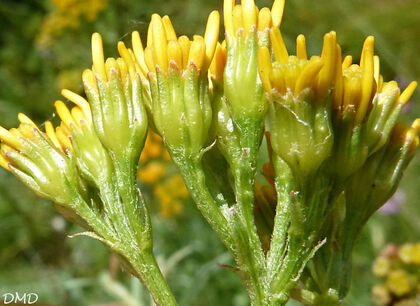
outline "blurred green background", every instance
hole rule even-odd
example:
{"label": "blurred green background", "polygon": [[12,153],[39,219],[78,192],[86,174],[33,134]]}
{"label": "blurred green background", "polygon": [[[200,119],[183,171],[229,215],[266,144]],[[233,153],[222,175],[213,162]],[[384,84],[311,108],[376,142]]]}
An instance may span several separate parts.
{"label": "blurred green background", "polygon": [[[81,93],[81,71],[91,65],[90,52],[90,34],[96,30],[103,35],[106,56],[117,56],[116,45],[118,40],[129,41],[131,31],[138,30],[145,35],[151,13],[167,14],[171,17],[177,32],[192,36],[195,32],[203,33],[207,14],[214,9],[222,9],[222,0],[170,0],[166,1],[126,0],[28,0],[24,1],[2,0],[0,6],[0,123],[7,128],[17,125],[17,112],[25,112],[39,124],[54,117],[53,102],[59,98],[60,89],[64,87]],[[121,271],[116,261],[100,243],[83,237],[70,239],[67,235],[81,230],[66,221],[52,209],[50,202],[39,199],[12,176],[1,169],[0,174],[0,296],[6,292],[36,292],[39,296],[39,302],[55,305],[151,305],[147,294],[139,283]],[[385,80],[396,79],[402,88],[412,80],[420,81],[420,0],[287,0],[282,30],[289,49],[294,51],[294,38],[301,33],[306,35],[310,54],[320,53],[323,33],[336,29],[344,54],[352,54],[357,61],[365,36],[372,34],[376,36],[376,52],[381,58],[381,68]],[[153,214],[156,254],[181,305],[248,305],[248,299],[238,277],[217,264],[232,264],[232,259],[187,198],[177,213],[164,213],[160,203],[153,195],[153,185],[147,184],[145,188]],[[399,191],[386,212],[376,214],[365,229],[354,254],[354,282],[345,305],[372,305],[371,289],[378,281],[371,272],[372,262],[387,243],[401,244],[420,240],[420,153],[406,172]],[[404,111],[403,120],[409,122],[420,115],[420,94],[416,93]],[[256,1],[259,6],[271,6],[271,1]]]}

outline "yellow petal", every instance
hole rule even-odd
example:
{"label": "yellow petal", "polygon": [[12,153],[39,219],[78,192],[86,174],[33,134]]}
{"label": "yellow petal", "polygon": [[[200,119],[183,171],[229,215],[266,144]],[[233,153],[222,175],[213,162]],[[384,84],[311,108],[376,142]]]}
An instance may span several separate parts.
{"label": "yellow petal", "polygon": [[111,57],[109,58],[107,58],[105,62],[105,69],[107,76],[108,80],[110,80],[111,76],[111,70],[117,70],[115,71],[119,72],[118,65],[115,59]]}
{"label": "yellow petal", "polygon": [[269,9],[265,7],[259,11],[258,22],[258,31],[263,32],[261,31],[265,31],[267,28],[271,28],[272,26],[272,18],[270,9]]}
{"label": "yellow petal", "polygon": [[294,91],[297,95],[304,89],[312,87],[316,78],[316,77],[322,68],[324,64],[324,61],[320,58],[314,58],[306,65],[298,78],[296,82],[295,91]]}
{"label": "yellow petal", "polygon": [[341,47],[337,44],[336,46],[337,52],[335,69],[334,84],[333,103],[335,108],[338,109],[341,107],[343,96],[343,81],[342,60],[342,56]]}
{"label": "yellow petal", "polygon": [[165,15],[166,16],[162,17],[162,20],[164,27],[167,39],[168,40],[177,40],[177,36],[169,16]]}
{"label": "yellow petal", "polygon": [[414,121],[411,126],[416,132],[416,134],[419,134],[420,130],[420,118],[418,118],[415,120]]}
{"label": "yellow petal", "polygon": [[145,61],[149,71],[155,73],[156,73],[155,63],[153,57],[153,50],[152,52],[153,47],[146,47],[145,52]]}
{"label": "yellow petal", "polygon": [[321,56],[324,62],[324,65],[322,69],[319,74],[317,96],[322,99],[327,95],[332,86],[333,79],[335,74],[335,68],[337,52],[336,45],[336,36],[335,32],[331,32],[324,35],[324,43]]}
{"label": "yellow petal", "polygon": [[182,51],[180,46],[177,40],[170,40],[168,43],[168,57],[169,61],[174,61],[180,70],[181,68],[182,70]]}
{"label": "yellow petal", "polygon": [[87,100],[84,99],[84,98],[77,94],[69,90],[65,89],[64,88],[61,92],[61,93],[64,97],[76,104],[83,112],[85,118],[90,124],[92,121],[92,116],[90,106]]}
{"label": "yellow petal", "polygon": [[60,126],[56,128],[56,132],[57,138],[59,141],[62,147],[66,149],[72,149],[72,145],[70,140],[69,138],[69,134],[65,132],[62,126]]}
{"label": "yellow petal", "polygon": [[178,42],[180,46],[181,47],[183,60],[182,59],[183,65],[184,66],[182,66],[184,70],[187,68],[188,64],[188,60],[191,44],[191,42],[187,36],[183,35],[178,38]]}
{"label": "yellow petal", "polygon": [[71,114],[69,110],[63,102],[59,100],[57,100],[54,105],[58,114],[60,118],[66,126],[69,129],[71,124],[75,125],[75,123]]}
{"label": "yellow petal", "polygon": [[148,27],[147,36],[146,47],[150,47],[153,46],[153,33],[152,28],[153,30],[152,22],[150,22]]}
{"label": "yellow petal", "polygon": [[214,56],[210,67],[211,75],[217,80],[221,81],[223,77],[224,69],[226,64],[226,60],[227,52],[226,48],[221,45],[220,43],[217,43],[216,51]]}
{"label": "yellow petal", "polygon": [[277,28],[271,28],[270,31],[270,36],[272,44],[273,52],[274,52],[275,60],[281,63],[286,63],[288,60],[288,52],[279,29]]}
{"label": "yellow petal", "polygon": [[297,37],[296,42],[296,54],[299,59],[307,59],[307,58],[306,39],[304,35],[301,34]]}
{"label": "yellow petal", "polygon": [[21,148],[21,143],[16,135],[14,135],[6,129],[0,126],[0,140],[8,145],[13,148],[19,151]]}
{"label": "yellow petal", "polygon": [[88,86],[97,90],[97,85],[95,76],[92,70],[88,69],[85,69],[82,74],[82,79],[84,83]]}
{"label": "yellow petal", "polygon": [[156,14],[153,14],[151,23],[152,23],[153,50],[153,56],[156,66],[157,64],[162,71],[167,71],[168,67],[167,48],[167,39],[166,34],[162,20],[160,16]]}
{"label": "yellow petal", "polygon": [[275,0],[272,7],[271,12],[273,22],[273,26],[277,28],[279,28],[280,27],[283,15],[285,3],[285,0]]}
{"label": "yellow petal", "polygon": [[380,67],[380,61],[379,56],[375,55],[374,58],[374,78],[377,84],[379,83]]}
{"label": "yellow petal", "polygon": [[128,70],[126,63],[122,58],[118,58],[116,61],[117,66],[119,71],[121,80],[123,80],[123,83],[126,80],[129,73]]}
{"label": "yellow petal", "polygon": [[232,16],[234,31],[235,35],[239,30],[243,28],[244,25],[243,20],[242,10],[241,5],[235,5],[234,9],[233,10]]}
{"label": "yellow petal", "polygon": [[[135,55],[132,49],[130,48],[126,49],[128,50],[130,56],[133,63],[134,63],[133,71],[134,77],[136,73],[140,74],[144,79],[147,75],[147,71],[142,68],[136,59]],[[130,68],[131,70],[131,67]]]}
{"label": "yellow petal", "polygon": [[415,80],[408,85],[408,86],[401,94],[398,101],[404,105],[408,102],[414,93],[415,89],[417,88],[418,84]]}
{"label": "yellow petal", "polygon": [[93,65],[95,72],[96,73],[105,81],[107,80],[105,70],[104,59],[103,44],[101,35],[98,33],[94,33],[92,36],[92,57]]}
{"label": "yellow petal", "polygon": [[188,59],[188,63],[189,63],[193,62],[198,69],[201,69],[203,65],[205,57],[205,46],[204,39],[200,36],[196,35],[193,42],[192,42],[190,50]]}
{"label": "yellow petal", "polygon": [[127,66],[128,71],[130,76],[130,79],[133,81],[135,77],[135,65],[131,56],[129,52],[124,43],[120,41],[117,46],[120,55],[124,60],[124,61]]}
{"label": "yellow petal", "polygon": [[357,106],[360,99],[361,93],[361,88],[360,79],[356,78],[350,78],[344,77],[343,81],[344,89],[342,104],[344,110],[348,106],[352,105],[356,107]]}
{"label": "yellow petal", "polygon": [[377,86],[378,89],[377,90],[378,92],[382,92],[383,90],[383,85],[384,81],[383,80],[383,76],[381,75],[379,75],[379,78]]}
{"label": "yellow petal", "polygon": [[224,22],[226,33],[232,37],[235,35],[233,23],[233,8],[235,4],[235,0],[224,0],[223,9],[224,18]]}
{"label": "yellow petal", "polygon": [[362,85],[362,92],[360,104],[357,112],[355,120],[356,124],[363,122],[364,119],[367,112],[372,95],[374,76],[374,36],[369,36],[365,41],[364,48],[362,54],[363,58],[361,61],[361,67],[363,68]]}
{"label": "yellow petal", "polygon": [[27,124],[31,126],[36,128],[39,132],[39,128],[37,126],[29,117],[22,113],[19,113],[18,115],[18,119],[20,123],[25,124]]}
{"label": "yellow petal", "polygon": [[257,26],[257,16],[255,8],[255,4],[254,0],[242,0],[241,3],[242,12],[243,24],[245,31],[250,31],[252,28]]}
{"label": "yellow petal", "polygon": [[351,66],[352,64],[352,57],[353,56],[349,55],[345,57],[342,64],[342,68],[343,70]]}
{"label": "yellow petal", "polygon": [[271,94],[272,88],[270,79],[273,71],[270,53],[267,47],[260,47],[258,51],[258,64],[259,74],[264,88],[267,93]]}
{"label": "yellow petal", "polygon": [[58,139],[53,126],[51,122],[50,121],[46,121],[48,122],[45,122],[45,130],[48,137],[55,146],[57,148],[60,150],[62,150],[61,144],[60,143]]}
{"label": "yellow petal", "polygon": [[218,11],[214,11],[209,15],[208,19],[205,33],[204,38],[205,42],[206,56],[205,65],[207,68],[210,64],[214,55],[214,54],[218,40],[219,33],[220,27],[220,16]]}
{"label": "yellow petal", "polygon": [[140,35],[138,31],[133,31],[132,34],[132,46],[135,57],[142,70],[142,74],[147,77],[148,70],[144,57],[144,50],[143,45],[141,41]]}
{"label": "yellow petal", "polygon": [[286,93],[287,89],[286,86],[286,82],[285,80],[283,71],[277,67],[273,67],[271,82],[272,85],[278,93],[282,94],[282,95]]}
{"label": "yellow petal", "polygon": [[86,119],[82,110],[77,106],[72,108],[71,113],[72,116],[77,125],[80,126],[80,122],[83,120],[86,121]]}

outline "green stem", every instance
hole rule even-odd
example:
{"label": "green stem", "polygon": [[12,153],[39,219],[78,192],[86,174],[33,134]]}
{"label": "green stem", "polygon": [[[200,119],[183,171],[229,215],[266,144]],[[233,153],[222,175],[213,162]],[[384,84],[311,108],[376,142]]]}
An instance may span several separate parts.
{"label": "green stem", "polygon": [[234,255],[235,253],[234,244],[230,227],[226,218],[208,190],[205,180],[205,175],[200,161],[186,158],[183,156],[179,156],[175,154],[172,154],[173,159],[178,166],[184,179],[186,185],[199,210],[215,232],[217,233],[224,244]]}
{"label": "green stem", "polygon": [[85,220],[88,225],[97,233],[103,238],[112,243],[118,242],[118,238],[113,228],[110,228],[109,225],[103,222],[101,217],[92,210],[88,205],[81,197],[77,197],[71,205],[72,209],[76,212],[76,214]]}
{"label": "green stem", "polygon": [[237,255],[237,261],[242,271],[246,272],[246,276],[245,283],[249,292],[252,305],[267,305],[271,299],[267,279],[265,256],[255,223],[253,210],[254,206],[254,186],[259,150],[261,142],[263,130],[263,119],[260,117],[253,117],[243,116],[235,120],[237,134],[239,139],[239,150],[233,150],[235,156],[229,159],[235,183],[235,191],[236,197],[234,227],[236,229],[235,236],[238,250]]}
{"label": "green stem", "polygon": [[146,252],[142,254],[136,254],[136,256],[130,255],[126,257],[138,275],[137,276],[142,282],[149,291],[150,292],[155,303],[160,306],[174,306],[178,305],[168,285],[161,272],[154,256],[152,252]]}
{"label": "green stem", "polygon": [[106,206],[115,214],[112,216],[114,225],[120,236],[120,241],[116,247],[116,251],[125,257],[134,270],[136,275],[148,289],[157,305],[166,306],[178,305],[161,272],[153,254],[153,242],[151,222],[143,198],[136,187],[134,166],[127,160],[123,161],[114,161],[116,175],[111,184],[106,183],[101,186],[101,194]]}
{"label": "green stem", "polygon": [[235,205],[238,209],[237,218],[235,219],[236,239],[238,247],[238,261],[242,270],[246,272],[248,280],[246,281],[248,290],[250,294],[252,305],[267,305],[269,299],[267,290],[268,288],[265,277],[266,273],[265,269],[266,265],[265,258],[261,242],[259,238],[255,224],[253,212],[254,198],[254,189],[255,163],[250,160],[248,156],[243,155],[238,164],[233,165],[233,170],[235,181],[235,187],[237,202]]}
{"label": "green stem", "polygon": [[[205,174],[199,161],[178,156],[173,154],[172,156],[179,167],[192,197],[200,211],[224,243],[234,256],[240,267],[241,272],[246,272],[245,281],[253,305],[266,305],[266,293],[263,285],[261,285],[260,277],[264,275],[264,258],[262,254],[259,260],[255,260],[255,250],[259,250],[263,254],[261,244],[255,230],[254,242],[250,242],[249,235],[246,224],[247,222],[242,213],[232,214],[232,218],[233,228],[230,227],[228,221],[222,213],[220,209],[208,190],[205,180]],[[238,190],[238,201],[248,205],[253,202],[253,176],[251,180],[249,171],[242,171],[239,175],[240,179],[237,186]]]}
{"label": "green stem", "polygon": [[275,184],[277,195],[277,202],[276,213],[274,222],[274,226],[271,243],[270,244],[270,249],[267,255],[267,272],[269,281],[272,282],[281,265],[287,243],[287,232],[290,222],[290,193],[292,189],[293,179],[290,169],[284,161],[274,153],[272,158],[275,172]]}
{"label": "green stem", "polygon": [[132,232],[141,249],[152,249],[152,227],[149,214],[145,203],[140,191],[136,185],[136,170],[135,172],[136,166],[131,163],[129,158],[114,161],[117,181],[118,191],[124,206],[123,207],[125,213]]}
{"label": "green stem", "polygon": [[[283,257],[280,261],[281,263],[276,274],[273,278],[272,289],[274,295],[278,303],[286,303],[290,296],[291,292],[296,285],[306,264],[326,241],[320,235],[320,227],[327,208],[326,205],[329,192],[328,183],[320,174],[312,178],[310,177],[296,181],[296,175],[292,175],[295,179],[294,186],[288,190],[288,194],[290,223],[287,229],[287,247],[284,251]],[[282,173],[276,173],[276,182],[282,182]]]}
{"label": "green stem", "polygon": [[104,205],[105,210],[109,217],[112,225],[114,228],[121,241],[128,240],[133,240],[134,236],[132,232],[130,224],[128,224],[127,219],[127,215],[124,208],[120,197],[117,188],[115,180],[112,177],[111,182],[106,182],[101,185],[100,190],[100,197]]}

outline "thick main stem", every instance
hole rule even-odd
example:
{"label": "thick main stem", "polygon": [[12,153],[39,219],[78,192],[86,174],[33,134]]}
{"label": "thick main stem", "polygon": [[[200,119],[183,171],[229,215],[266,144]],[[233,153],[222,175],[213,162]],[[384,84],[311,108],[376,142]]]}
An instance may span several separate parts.
{"label": "thick main stem", "polygon": [[[219,236],[222,241],[235,257],[241,271],[245,273],[245,282],[253,305],[267,305],[267,296],[266,287],[262,282],[262,278],[265,274],[264,265],[265,267],[264,257],[260,241],[256,233],[252,212],[253,199],[253,175],[251,171],[242,169],[238,170],[237,191],[237,198],[238,202],[251,207],[251,214],[246,217],[242,210],[231,215],[232,220],[228,221],[215,201],[208,190],[205,180],[205,176],[200,162],[196,160],[183,158],[177,158],[173,156],[180,169],[191,195],[197,206],[207,221]],[[254,227],[255,234],[250,234],[249,228]]]}

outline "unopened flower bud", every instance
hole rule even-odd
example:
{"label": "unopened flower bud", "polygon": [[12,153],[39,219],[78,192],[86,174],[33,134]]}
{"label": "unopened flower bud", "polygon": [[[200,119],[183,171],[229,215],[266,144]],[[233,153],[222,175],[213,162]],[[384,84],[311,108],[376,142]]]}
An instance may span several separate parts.
{"label": "unopened flower bud", "polygon": [[171,152],[181,152],[190,156],[198,157],[207,140],[211,121],[210,90],[209,92],[208,70],[214,54],[218,37],[219,17],[217,11],[210,14],[205,37],[195,35],[192,42],[187,38],[183,36],[178,39],[168,19],[154,14],[150,26],[151,30],[148,40],[148,46],[145,51],[145,61],[149,70],[148,74],[151,90],[153,122],[158,132],[163,138]]}
{"label": "unopened flower bud", "polygon": [[19,128],[8,131],[0,127],[1,151],[1,165],[11,172],[36,193],[40,196],[51,200],[61,205],[71,205],[80,194],[84,192],[80,178],[73,164],[70,159],[56,148],[51,140],[43,133],[39,129],[32,121],[22,120],[22,116],[19,116],[22,123]]}
{"label": "unopened flower bud", "polygon": [[269,49],[265,47],[259,48],[259,70],[269,104],[268,111],[268,127],[270,131],[272,148],[276,154],[286,161],[297,175],[304,177],[316,171],[325,160],[330,156],[333,143],[333,136],[331,120],[331,109],[332,89],[336,69],[337,59],[340,54],[336,46],[336,36],[334,32],[327,33],[324,38],[324,45],[321,57],[314,56],[308,61],[303,36],[297,39],[299,56],[289,55],[282,39],[280,32],[272,28],[271,33],[272,50],[276,62],[272,63]]}
{"label": "unopened flower bud", "polygon": [[94,124],[95,130],[102,144],[112,153],[110,157],[120,160],[128,160],[132,164],[136,164],[145,141],[147,129],[147,117],[144,105],[146,99],[143,92],[141,78],[143,65],[137,64],[136,56],[132,51],[125,48],[124,44],[120,42],[118,46],[119,51],[122,57],[117,59],[109,58],[104,62],[102,42],[100,38],[99,34],[95,33],[92,38],[92,45],[93,71],[89,70],[85,70],[83,74],[83,80],[86,94],[88,98],[92,111],[92,120]]}

